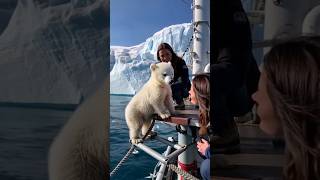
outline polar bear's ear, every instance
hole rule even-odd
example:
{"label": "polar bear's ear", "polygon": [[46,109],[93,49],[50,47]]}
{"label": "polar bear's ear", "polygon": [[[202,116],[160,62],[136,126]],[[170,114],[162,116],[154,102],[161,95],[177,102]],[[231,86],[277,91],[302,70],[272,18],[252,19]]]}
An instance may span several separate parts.
{"label": "polar bear's ear", "polygon": [[157,65],[156,64],[152,64],[151,63],[150,68],[152,71],[156,69],[157,67]]}

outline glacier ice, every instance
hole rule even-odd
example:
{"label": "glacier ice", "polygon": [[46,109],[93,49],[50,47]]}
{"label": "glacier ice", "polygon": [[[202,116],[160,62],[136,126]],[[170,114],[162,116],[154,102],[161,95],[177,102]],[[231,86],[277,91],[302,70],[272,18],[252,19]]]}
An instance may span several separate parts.
{"label": "glacier ice", "polygon": [[105,14],[109,14],[106,1],[102,0],[98,0],[94,1],[90,0],[63,0],[47,1],[29,0],[27,1],[18,1],[8,24],[5,28],[0,36],[0,82],[4,88],[0,88],[0,102],[37,103],[77,104],[95,90],[108,75],[107,66],[109,52],[108,47],[108,24],[109,19]]}
{"label": "glacier ice", "polygon": [[[134,95],[142,86],[149,78],[150,74],[150,70],[149,68],[151,64],[157,62],[156,55],[157,48],[160,43],[165,42],[169,43],[178,56],[182,56],[184,51],[189,47],[193,31],[191,23],[184,23],[167,27],[157,32],[151,37],[150,37],[144,42],[138,45],[129,47],[119,46],[110,46],[110,93],[111,94]],[[189,66],[191,63],[190,56],[187,50],[183,58]]]}

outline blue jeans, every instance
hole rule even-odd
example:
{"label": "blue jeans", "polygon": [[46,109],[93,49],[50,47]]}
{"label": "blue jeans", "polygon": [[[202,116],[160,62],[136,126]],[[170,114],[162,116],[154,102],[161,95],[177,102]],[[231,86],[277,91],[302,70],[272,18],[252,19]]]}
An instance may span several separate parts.
{"label": "blue jeans", "polygon": [[200,173],[203,180],[210,180],[210,159],[205,159],[201,164],[200,169]]}

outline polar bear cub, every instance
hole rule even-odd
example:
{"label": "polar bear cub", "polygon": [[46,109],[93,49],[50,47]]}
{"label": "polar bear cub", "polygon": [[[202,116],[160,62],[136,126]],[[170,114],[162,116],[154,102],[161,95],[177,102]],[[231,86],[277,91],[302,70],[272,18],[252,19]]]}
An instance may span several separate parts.
{"label": "polar bear cub", "polygon": [[106,93],[109,85],[105,80],[103,84],[91,97],[88,97],[77,109],[61,130],[50,146],[48,162],[48,168],[49,180],[94,180],[109,179],[108,169],[109,171],[109,146],[107,146],[109,133],[109,124],[106,119],[108,118],[107,114],[109,113],[107,110],[106,105],[108,101],[108,97]]}
{"label": "polar bear cub", "polygon": [[140,135],[140,131],[143,137],[147,133],[152,121],[152,116],[155,112],[163,119],[170,117],[170,115],[174,113],[174,108],[171,88],[169,84],[172,80],[174,75],[174,71],[171,63],[162,62],[155,64],[151,64],[150,68],[151,70],[151,75],[148,81],[142,88],[131,100],[126,107],[125,112],[126,123],[127,123],[129,130],[130,141],[134,144],[141,142]]}

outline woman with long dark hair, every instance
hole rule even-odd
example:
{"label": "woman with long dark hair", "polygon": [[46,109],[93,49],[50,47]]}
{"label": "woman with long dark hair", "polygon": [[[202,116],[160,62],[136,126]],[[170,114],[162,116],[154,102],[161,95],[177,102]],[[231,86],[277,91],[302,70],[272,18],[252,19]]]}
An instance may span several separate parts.
{"label": "woman with long dark hair", "polygon": [[191,86],[189,78],[188,68],[184,60],[176,55],[171,46],[167,43],[162,43],[158,46],[157,53],[157,59],[161,62],[171,62],[171,64],[174,70],[174,77],[173,82],[171,85],[173,99],[176,101],[177,107],[184,107],[184,103],[183,98],[189,97],[188,96],[188,90],[189,92]]}
{"label": "woman with long dark hair", "polygon": [[262,71],[257,92],[251,97],[257,102],[257,113],[261,119],[260,128],[267,133],[272,135],[283,136],[285,143],[285,150],[286,162],[283,171],[283,179],[287,180],[316,179],[320,179],[320,47],[316,42],[319,37],[312,38],[307,37],[288,41],[274,46],[265,57]]}

